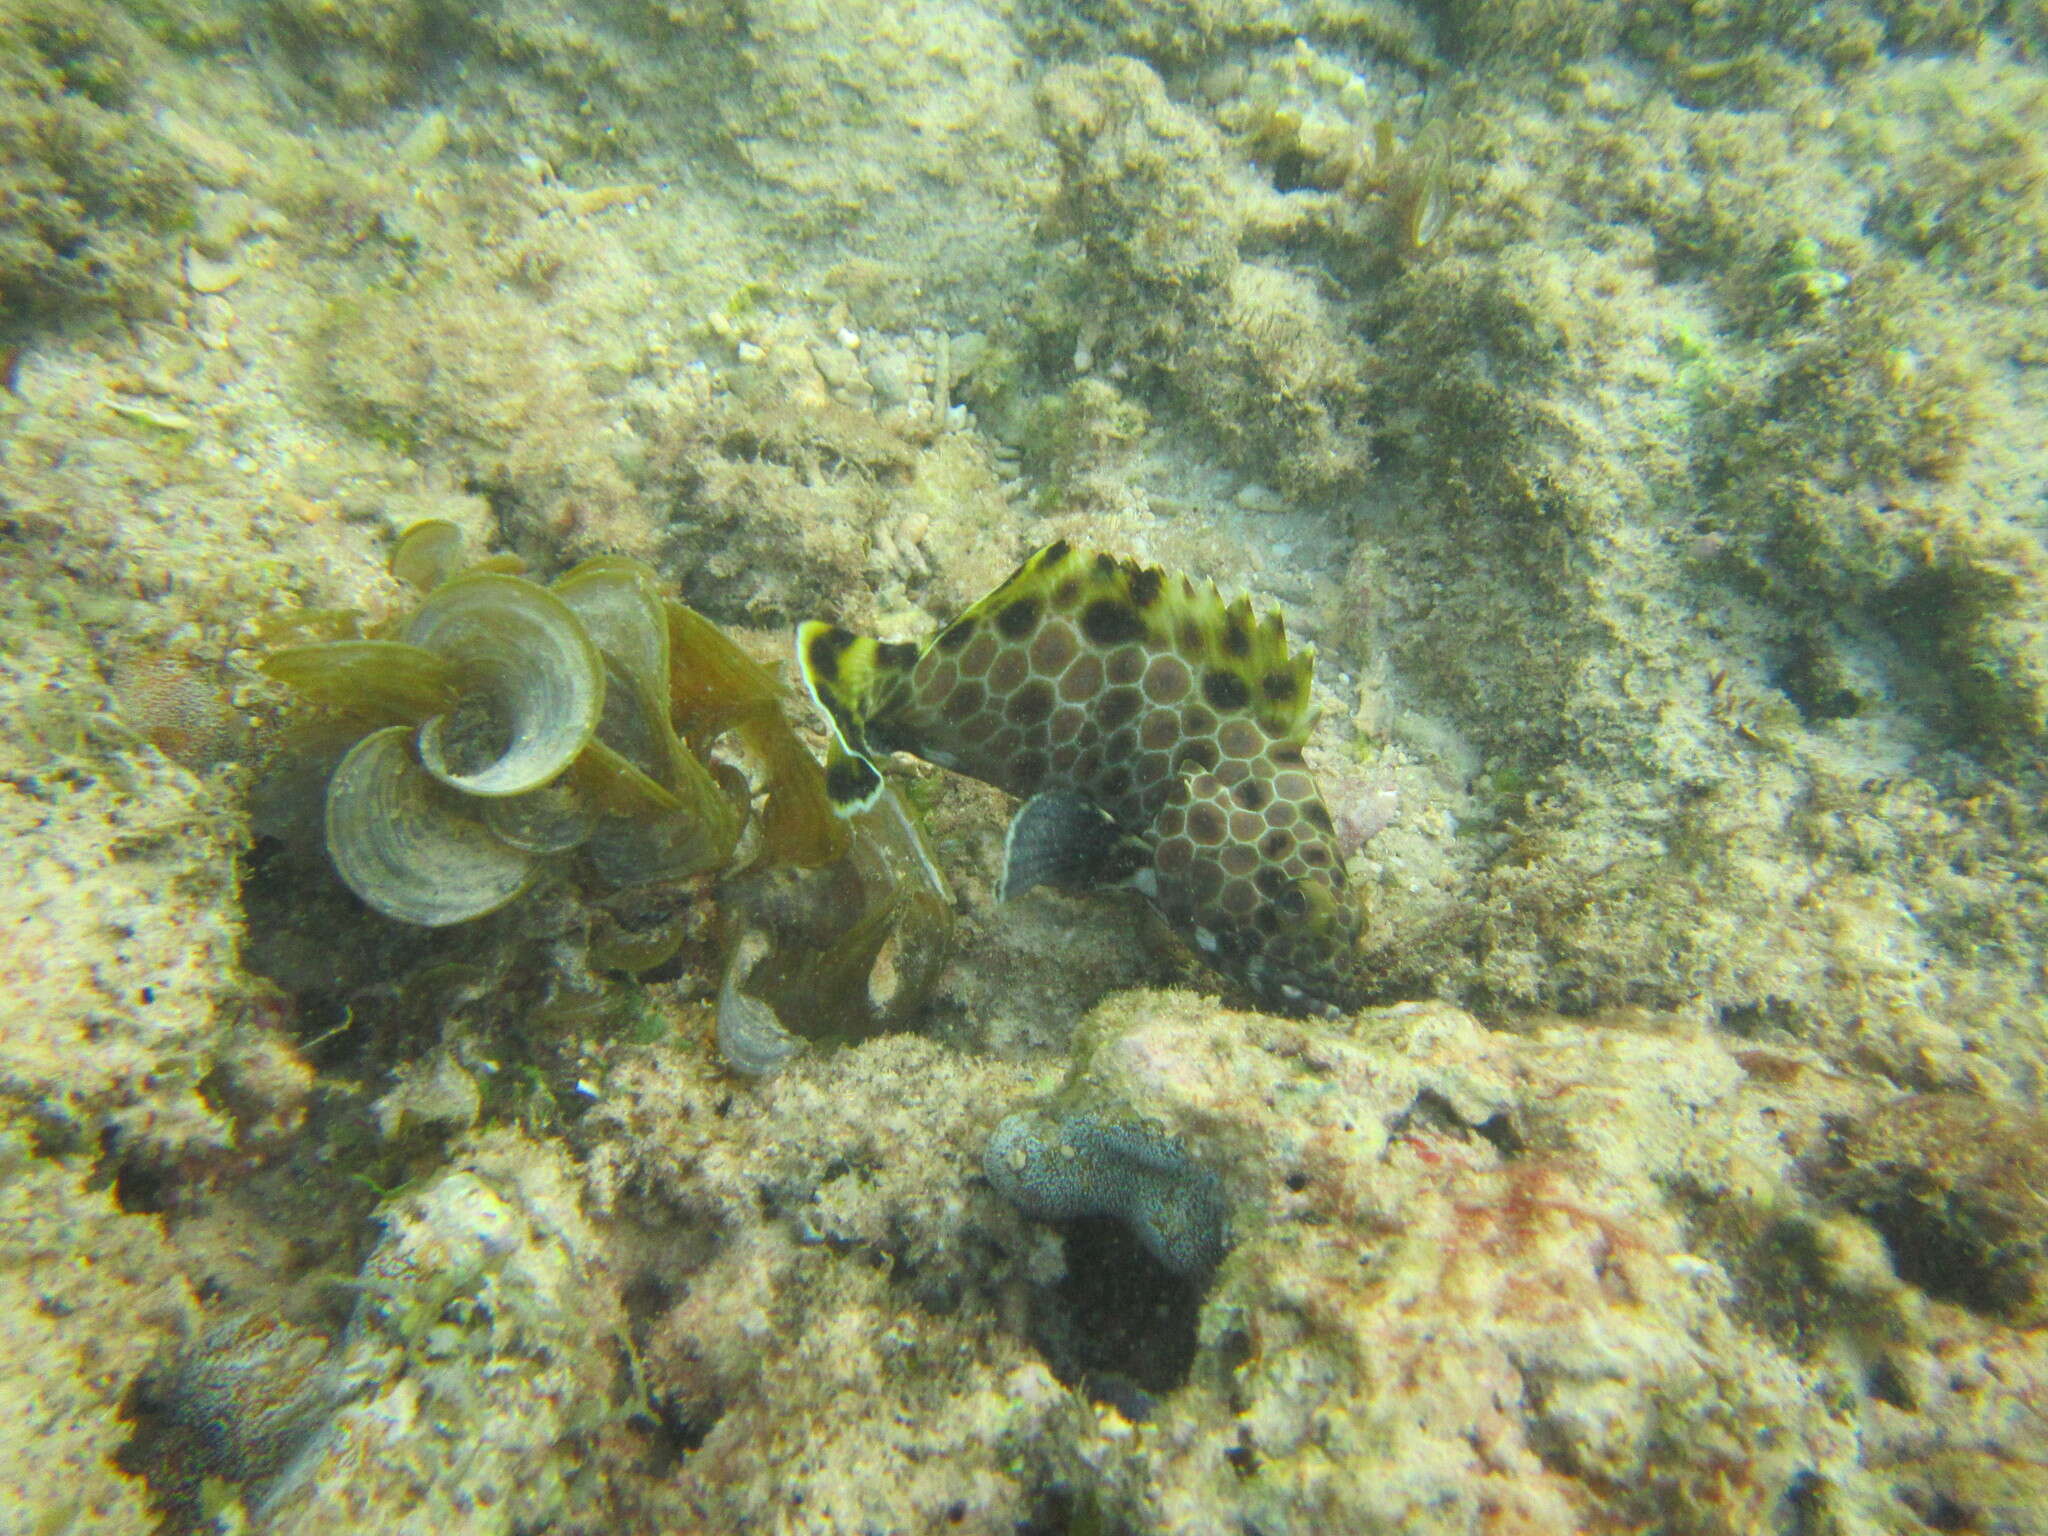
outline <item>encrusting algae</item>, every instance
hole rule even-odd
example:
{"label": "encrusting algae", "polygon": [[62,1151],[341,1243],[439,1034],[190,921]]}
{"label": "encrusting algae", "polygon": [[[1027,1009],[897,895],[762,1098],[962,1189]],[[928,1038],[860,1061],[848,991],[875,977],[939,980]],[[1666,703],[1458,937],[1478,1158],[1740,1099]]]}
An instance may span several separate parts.
{"label": "encrusting algae", "polygon": [[1134,887],[1215,966],[1247,983],[1265,1005],[1295,1014],[1355,1007],[1363,986],[1356,949],[1361,917],[1346,879],[1331,817],[1302,758],[1310,726],[1311,651],[1290,652],[1279,615],[1255,620],[1249,603],[1110,555],[1078,552],[1062,541],[1046,546],[924,646],[877,642],[815,620],[798,628],[798,666],[837,737],[825,771],[828,792],[843,811],[868,806],[884,787],[874,756],[898,749],[983,780],[1024,799],[1007,835],[1003,897],[1043,884],[1072,892],[1122,885]]}

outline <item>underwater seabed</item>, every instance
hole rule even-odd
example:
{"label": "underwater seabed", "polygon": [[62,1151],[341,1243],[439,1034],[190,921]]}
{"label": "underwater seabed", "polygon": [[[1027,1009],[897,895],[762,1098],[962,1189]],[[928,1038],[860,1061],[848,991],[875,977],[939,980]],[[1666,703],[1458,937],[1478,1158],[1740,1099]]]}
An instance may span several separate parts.
{"label": "underwater seabed", "polygon": [[[1713,7],[1667,0],[1023,0],[575,0],[0,0],[0,1426],[0,1532],[975,1532],[1019,1536],[1645,1531],[1731,1536],[2048,1532],[2048,302],[2048,16],[2034,0],[1853,0]],[[1002,585],[1034,551],[1059,548],[1102,585]],[[1304,880],[1328,900],[1304,946],[1275,939]],[[913,707],[954,701],[981,738],[953,742]],[[1060,749],[1074,777],[1006,834]]]}

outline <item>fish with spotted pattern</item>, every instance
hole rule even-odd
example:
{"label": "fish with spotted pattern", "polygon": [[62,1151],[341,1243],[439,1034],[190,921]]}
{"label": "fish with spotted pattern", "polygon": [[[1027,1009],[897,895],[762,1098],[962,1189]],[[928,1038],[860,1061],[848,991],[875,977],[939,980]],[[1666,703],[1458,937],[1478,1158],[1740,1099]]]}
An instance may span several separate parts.
{"label": "fish with spotted pattern", "polygon": [[849,815],[874,801],[883,783],[876,759],[899,750],[995,785],[1024,801],[1009,827],[1000,894],[1005,900],[1041,883],[1070,892],[1133,886],[1219,970],[1243,980],[1264,1005],[1297,1014],[1354,1008],[1364,987],[1357,953],[1360,917],[1326,807],[1301,755],[1311,724],[1312,651],[1290,652],[1279,615],[1255,619],[1247,598],[1226,603],[1213,587],[1060,542],[1037,551],[1007,580],[922,645],[879,642],[815,620],[797,629],[798,669],[835,733],[825,773],[833,804]]}

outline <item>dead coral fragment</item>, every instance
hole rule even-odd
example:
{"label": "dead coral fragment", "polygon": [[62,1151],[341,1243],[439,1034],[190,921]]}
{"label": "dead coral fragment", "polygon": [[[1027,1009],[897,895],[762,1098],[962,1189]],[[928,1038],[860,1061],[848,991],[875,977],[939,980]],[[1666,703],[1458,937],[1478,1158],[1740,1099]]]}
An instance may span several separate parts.
{"label": "dead coral fragment", "polygon": [[1913,1094],[1892,1101],[1849,1129],[1815,1180],[1838,1203],[1867,1217],[1882,1232],[1899,1275],[1939,1297],[2031,1327],[2048,1318],[2048,1118],[1962,1094]]}

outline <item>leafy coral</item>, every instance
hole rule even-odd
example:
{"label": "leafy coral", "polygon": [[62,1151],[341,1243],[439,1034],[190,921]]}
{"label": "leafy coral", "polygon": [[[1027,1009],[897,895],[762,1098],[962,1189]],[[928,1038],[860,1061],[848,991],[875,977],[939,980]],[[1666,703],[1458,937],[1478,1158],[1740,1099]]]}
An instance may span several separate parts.
{"label": "leafy coral", "polygon": [[[453,525],[426,522],[399,541],[392,569],[422,592],[420,605],[389,631],[274,650],[265,669],[327,712],[303,746],[271,769],[272,793],[287,803],[321,783],[323,845],[343,883],[375,913],[429,930],[473,923],[526,898],[539,923],[583,927],[582,959],[556,975],[558,1012],[589,1013],[604,989],[589,970],[647,972],[669,964],[694,934],[692,883],[720,876],[732,1008],[771,1009],[807,1037],[841,1041],[910,1022],[945,954],[952,913],[914,825],[893,800],[850,827],[830,812],[819,767],[790,730],[772,677],[702,616],[663,598],[649,568],[620,556],[590,559],[547,587],[511,573],[508,556],[469,564]],[[464,947],[465,962],[501,948],[489,941]],[[437,966],[410,961],[417,980]]]}

